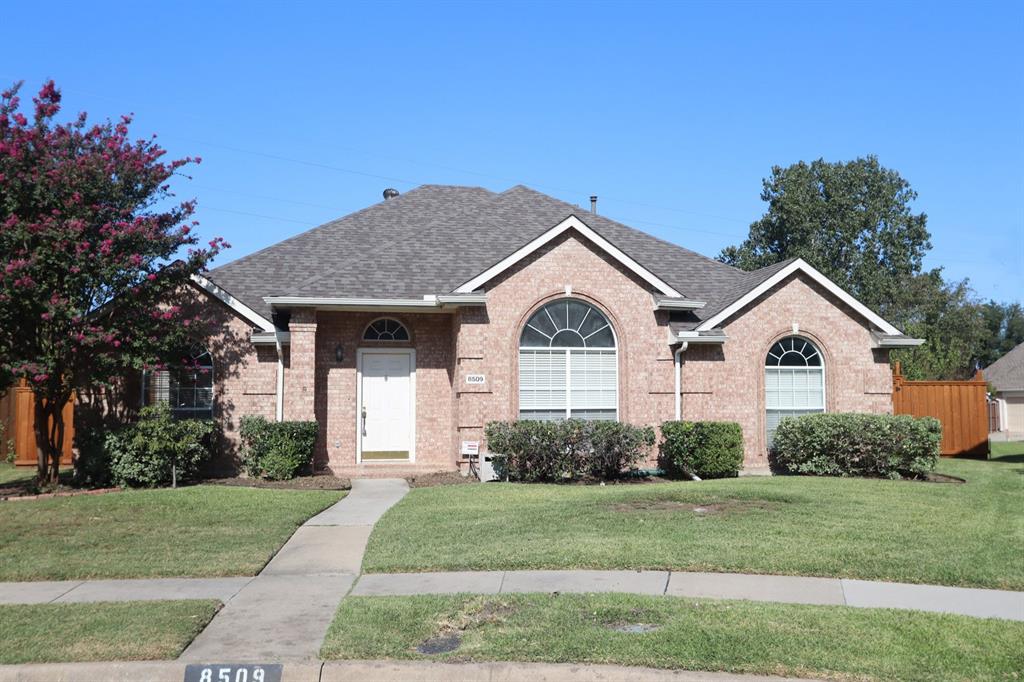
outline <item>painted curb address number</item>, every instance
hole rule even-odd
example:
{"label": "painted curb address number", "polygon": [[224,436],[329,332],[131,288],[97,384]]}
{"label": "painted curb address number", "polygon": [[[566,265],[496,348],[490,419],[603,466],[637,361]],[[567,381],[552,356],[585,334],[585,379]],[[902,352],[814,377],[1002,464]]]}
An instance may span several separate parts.
{"label": "painted curb address number", "polygon": [[186,668],[183,682],[281,682],[283,666],[279,664],[189,664]]}

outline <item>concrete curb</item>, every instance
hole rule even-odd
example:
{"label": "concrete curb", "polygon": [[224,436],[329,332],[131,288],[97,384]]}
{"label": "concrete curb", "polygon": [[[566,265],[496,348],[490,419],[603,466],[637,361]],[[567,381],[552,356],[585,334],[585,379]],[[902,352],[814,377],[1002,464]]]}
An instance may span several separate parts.
{"label": "concrete curb", "polygon": [[[795,678],[788,678],[699,671],[688,671],[605,665],[526,663],[466,663],[458,664],[431,662],[382,660],[378,661],[335,661],[323,663],[284,663],[281,682],[477,682],[511,682],[517,680],[528,680],[532,682],[554,682],[562,680],[589,682],[795,682]],[[99,663],[34,664],[0,666],[0,682],[167,682],[183,681],[186,664],[182,662],[111,662]]]}

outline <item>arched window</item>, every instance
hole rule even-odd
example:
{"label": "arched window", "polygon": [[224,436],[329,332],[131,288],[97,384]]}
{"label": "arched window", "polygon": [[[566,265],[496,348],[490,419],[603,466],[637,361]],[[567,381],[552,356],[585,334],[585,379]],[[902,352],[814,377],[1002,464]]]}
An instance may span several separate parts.
{"label": "arched window", "polygon": [[162,370],[150,370],[143,373],[143,400],[146,405],[162,402],[168,404],[174,416],[180,418],[211,419],[213,415],[213,365],[210,353],[203,347],[197,344],[183,352],[179,363]]}
{"label": "arched window", "polygon": [[821,354],[812,342],[796,335],[779,340],[768,352],[765,365],[765,376],[768,443],[772,441],[775,430],[782,418],[825,411],[823,360]]}
{"label": "arched window", "polygon": [[371,323],[364,332],[363,340],[370,341],[409,341],[409,336],[408,331],[401,323],[394,319],[388,318],[381,318]]}
{"label": "arched window", "polygon": [[552,419],[573,418],[613,420],[617,418],[617,363],[615,334],[607,318],[594,306],[577,299],[560,299],[545,305],[530,317],[521,333],[519,353],[519,418],[524,419]]}

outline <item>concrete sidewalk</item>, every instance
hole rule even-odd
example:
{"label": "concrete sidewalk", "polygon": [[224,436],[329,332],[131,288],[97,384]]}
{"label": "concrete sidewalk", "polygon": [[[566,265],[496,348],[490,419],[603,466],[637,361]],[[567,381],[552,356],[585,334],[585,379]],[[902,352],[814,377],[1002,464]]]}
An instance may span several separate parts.
{"label": "concrete sidewalk", "polygon": [[[281,682],[440,682],[510,682],[521,680],[536,682],[558,682],[564,680],[584,682],[801,682],[793,678],[772,677],[714,672],[671,670],[605,665],[526,663],[466,663],[462,664],[406,661],[339,661],[323,663],[284,663]],[[32,664],[0,667],[0,682],[165,682],[179,682],[183,679],[186,662],[124,662],[107,663]]]}
{"label": "concrete sidewalk", "polygon": [[485,594],[512,593],[586,593],[611,592],[698,598],[731,599],[805,604],[842,605],[857,607],[908,609],[979,617],[1024,621],[1024,592],[810,577],[655,571],[510,571],[386,574],[367,574],[359,578],[350,594],[359,596],[472,593]]}
{"label": "concrete sidewalk", "polygon": [[357,480],[345,498],[302,525],[261,572],[242,587],[180,656],[181,661],[220,661],[229,656],[234,660],[307,661],[316,659],[325,634],[341,600],[348,592],[360,570],[363,555],[373,524],[409,491],[405,479]]}

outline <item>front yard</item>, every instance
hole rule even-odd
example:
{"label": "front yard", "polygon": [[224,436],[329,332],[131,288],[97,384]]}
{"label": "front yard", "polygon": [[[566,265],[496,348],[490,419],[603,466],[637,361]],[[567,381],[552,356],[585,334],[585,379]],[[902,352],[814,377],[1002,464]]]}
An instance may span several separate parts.
{"label": "front yard", "polygon": [[135,490],[92,496],[80,496],[0,503],[0,548],[0,581],[68,580],[72,579],[240,576],[256,574],[305,520],[343,497],[344,492],[277,490],[219,486],[198,486],[175,489]]}
{"label": "front yard", "polygon": [[366,572],[592,568],[597,569],[661,569],[825,576],[1024,590],[1024,466],[1017,455],[991,461],[942,460],[939,472],[967,479],[966,484],[801,477],[749,478],[641,485],[575,486],[492,484],[415,489],[377,523],[362,566]]}
{"label": "front yard", "polygon": [[[613,594],[553,595],[534,594],[489,596],[348,597],[343,601],[320,654],[326,659],[363,659],[386,658],[461,661],[531,661],[601,663],[783,675],[865,679],[1016,679],[1024,665],[1020,644],[1024,637],[1024,623],[905,611],[686,599]],[[454,649],[447,653],[423,654],[417,649],[427,643]],[[630,626],[647,626],[647,632],[622,631]]]}
{"label": "front yard", "polygon": [[218,601],[202,600],[119,602],[27,605],[0,605],[0,664],[75,661],[154,660],[177,658],[180,653],[214,616],[220,605]]}

